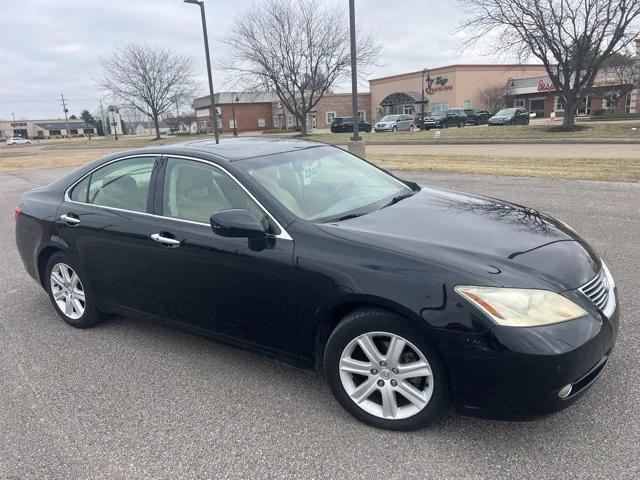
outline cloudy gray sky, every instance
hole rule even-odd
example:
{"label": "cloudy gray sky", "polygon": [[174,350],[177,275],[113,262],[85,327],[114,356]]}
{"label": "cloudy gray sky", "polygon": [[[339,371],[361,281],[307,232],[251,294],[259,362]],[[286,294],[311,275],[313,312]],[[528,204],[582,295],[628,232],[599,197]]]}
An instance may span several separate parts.
{"label": "cloudy gray sky", "polygon": [[[17,119],[58,118],[62,115],[59,99],[62,92],[69,101],[70,112],[78,115],[82,109],[96,110],[101,93],[93,80],[99,72],[95,57],[115,47],[134,42],[170,46],[179,52],[194,55],[201,94],[206,94],[206,74],[198,6],[184,4],[179,0],[105,0],[101,1],[73,0],[23,0],[13,4],[10,16],[6,9],[0,17],[0,30],[3,36],[2,65],[0,69],[0,119],[10,120],[13,112]],[[427,67],[435,67],[459,62],[482,63],[497,60],[474,52],[459,53],[460,42],[451,34],[461,17],[454,0],[356,0],[357,20],[361,28],[376,32],[383,45],[380,65],[371,70],[369,77],[383,76]],[[219,38],[229,27],[234,18],[251,6],[254,0],[205,0],[211,47],[214,57],[221,56]],[[221,91],[225,84],[223,73],[214,70],[214,88]],[[318,0],[330,4],[342,5],[348,10],[348,0]],[[347,91],[348,85],[338,85],[335,91]]]}

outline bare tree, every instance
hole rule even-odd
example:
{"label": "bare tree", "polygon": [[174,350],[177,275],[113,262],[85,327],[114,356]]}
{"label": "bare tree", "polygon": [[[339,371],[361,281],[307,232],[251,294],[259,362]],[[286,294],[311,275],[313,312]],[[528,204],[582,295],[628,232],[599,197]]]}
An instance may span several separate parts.
{"label": "bare tree", "polygon": [[500,110],[506,106],[506,91],[505,86],[492,86],[481,89],[479,93],[479,99],[482,106],[491,113],[494,113]]}
{"label": "bare tree", "polygon": [[191,57],[177,54],[168,48],[158,48],[133,44],[123,48],[118,48],[108,55],[99,57],[99,63],[103,71],[98,83],[130,107],[134,108],[152,120],[155,126],[156,138],[160,138],[159,118],[175,106],[177,100],[184,102],[193,97],[195,89]]}
{"label": "bare tree", "polygon": [[[248,89],[257,89],[275,92],[285,108],[295,116],[303,134],[307,134],[307,115],[335,82],[345,78],[350,72],[350,50],[349,23],[343,10],[336,8],[331,9],[320,6],[318,1],[311,0],[266,0],[256,3],[241,16],[236,19],[229,33],[224,37],[223,42],[230,47],[225,67]],[[380,47],[372,35],[359,32],[357,48],[358,71],[362,72],[378,58]]]}
{"label": "bare tree", "polygon": [[640,87],[640,59],[636,56],[627,53],[623,54],[617,54],[607,61],[605,61],[594,86],[603,86],[598,81],[602,81],[606,87],[603,94],[598,95],[597,91],[592,91],[589,95],[595,98],[599,97],[613,105],[615,113],[620,111],[620,100],[634,90]]}
{"label": "bare tree", "polygon": [[134,107],[126,107],[120,110],[121,116],[123,120],[127,126],[129,134],[133,134],[137,133],[137,130],[140,125],[143,124],[145,117],[141,111]]}
{"label": "bare tree", "polygon": [[628,45],[639,34],[637,21],[640,14],[640,0],[457,0],[469,17],[459,28],[467,35],[466,45],[473,45],[482,39],[493,38],[493,49],[499,53],[516,53],[522,62],[533,55],[542,62],[564,106],[563,128],[573,129],[578,98],[592,86],[596,75],[605,60]]}

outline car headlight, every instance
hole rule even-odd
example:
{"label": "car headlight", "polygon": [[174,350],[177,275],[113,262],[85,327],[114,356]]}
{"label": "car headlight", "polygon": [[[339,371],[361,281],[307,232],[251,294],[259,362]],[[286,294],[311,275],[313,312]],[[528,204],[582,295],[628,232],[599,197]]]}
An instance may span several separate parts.
{"label": "car headlight", "polygon": [[584,316],[587,312],[567,298],[557,293],[545,290],[472,286],[456,286],[455,290],[474,305],[484,312],[499,325],[517,327],[529,327],[553,324],[575,319]]}

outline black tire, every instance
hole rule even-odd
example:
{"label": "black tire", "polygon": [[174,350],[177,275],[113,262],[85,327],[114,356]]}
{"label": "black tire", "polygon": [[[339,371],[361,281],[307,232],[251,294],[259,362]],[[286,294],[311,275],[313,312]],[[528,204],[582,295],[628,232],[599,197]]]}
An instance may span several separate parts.
{"label": "black tire", "polygon": [[[382,309],[368,308],[354,311],[346,316],[335,329],[328,340],[324,354],[324,372],[331,390],[337,401],[355,418],[369,425],[382,429],[411,431],[430,426],[443,420],[449,414],[449,386],[447,373],[439,354],[426,337],[401,316]],[[431,397],[426,406],[412,416],[406,418],[396,419],[383,418],[369,413],[356,404],[349,395],[342,383],[339,367],[342,353],[349,343],[359,336],[368,332],[385,332],[401,336],[419,349],[429,363],[433,377],[433,389]]]}
{"label": "black tire", "polygon": [[465,123],[464,121],[460,121],[458,124],[458,128],[462,128],[465,127]]}
{"label": "black tire", "polygon": [[393,125],[391,130],[392,132],[396,132],[397,130],[397,126]]}
{"label": "black tire", "polygon": [[[96,296],[95,292],[91,286],[86,272],[79,263],[69,255],[63,252],[59,252],[52,255],[49,259],[46,266],[44,284],[50,299],[56,311],[64,321],[73,326],[79,328],[88,328],[96,325],[104,320],[105,315],[98,310],[96,303]],[[62,311],[54,298],[54,294],[52,290],[51,279],[52,271],[56,265],[61,263],[69,266],[79,277],[84,293],[84,310],[79,318],[71,318]]]}

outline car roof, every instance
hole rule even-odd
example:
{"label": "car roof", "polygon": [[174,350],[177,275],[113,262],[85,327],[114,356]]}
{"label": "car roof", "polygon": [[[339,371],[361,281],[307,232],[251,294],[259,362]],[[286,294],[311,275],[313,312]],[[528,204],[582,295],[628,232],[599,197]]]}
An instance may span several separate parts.
{"label": "car roof", "polygon": [[300,139],[264,137],[243,137],[239,138],[221,138],[218,145],[213,139],[193,140],[179,143],[147,148],[126,152],[129,155],[137,153],[156,153],[162,155],[180,155],[200,153],[206,153],[231,162],[251,158],[325,146],[324,143]]}

